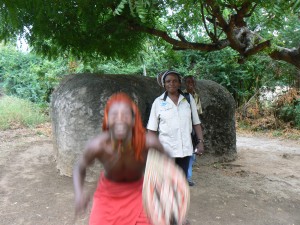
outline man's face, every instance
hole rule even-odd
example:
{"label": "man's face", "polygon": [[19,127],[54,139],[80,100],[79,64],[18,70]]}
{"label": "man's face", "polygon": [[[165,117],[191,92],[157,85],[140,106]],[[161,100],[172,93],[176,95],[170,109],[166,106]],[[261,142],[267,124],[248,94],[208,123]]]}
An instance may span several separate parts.
{"label": "man's face", "polygon": [[120,140],[125,140],[129,137],[131,137],[132,131],[133,125],[134,127],[134,122],[133,113],[131,108],[128,104],[124,103],[113,103],[108,113],[108,119],[109,131],[112,136],[113,139]]}
{"label": "man's face", "polygon": [[165,79],[165,83],[164,83],[166,91],[170,93],[176,93],[180,87],[180,81],[177,75],[175,74],[171,74],[167,75]]}
{"label": "man's face", "polygon": [[188,91],[194,91],[195,87],[195,82],[193,78],[187,78],[185,82],[187,90]]}

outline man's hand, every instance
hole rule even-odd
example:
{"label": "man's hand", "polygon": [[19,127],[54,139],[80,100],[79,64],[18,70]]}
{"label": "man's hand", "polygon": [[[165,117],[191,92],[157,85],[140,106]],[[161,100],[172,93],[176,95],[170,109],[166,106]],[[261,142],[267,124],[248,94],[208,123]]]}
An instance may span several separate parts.
{"label": "man's hand", "polygon": [[91,195],[86,194],[82,193],[80,195],[76,196],[75,201],[75,216],[81,216],[79,215],[84,214],[87,208],[89,202],[91,198]]}
{"label": "man's hand", "polygon": [[195,154],[200,155],[202,155],[204,152],[204,146],[203,142],[199,142],[196,146]]}

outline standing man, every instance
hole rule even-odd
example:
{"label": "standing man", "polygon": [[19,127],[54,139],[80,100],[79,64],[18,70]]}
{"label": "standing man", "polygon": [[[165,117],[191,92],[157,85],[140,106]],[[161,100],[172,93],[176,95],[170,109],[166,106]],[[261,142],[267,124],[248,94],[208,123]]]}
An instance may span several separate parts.
{"label": "standing man", "polygon": [[[183,91],[186,93],[188,93],[192,95],[195,101],[197,109],[198,115],[200,115],[202,114],[202,110],[200,98],[196,90],[196,81],[194,77],[190,75],[184,78],[186,88],[187,89]],[[188,172],[187,176],[188,182],[190,186],[194,186],[195,184],[192,179],[192,168],[194,163],[196,159],[196,155],[194,153],[190,158]]]}
{"label": "standing man", "polygon": [[144,211],[142,200],[142,191],[143,179],[147,155],[149,148],[153,148],[163,153],[163,147],[156,136],[150,133],[146,134],[138,108],[132,100],[125,93],[118,93],[111,96],[107,103],[104,112],[103,127],[103,132],[89,143],[78,163],[74,166],[73,177],[75,196],[75,213],[77,214],[85,210],[88,204],[89,198],[84,191],[84,181],[86,174],[86,169],[96,160],[101,161],[105,171],[101,173],[97,188],[94,194],[92,210],[91,211],[89,225],[126,225],[130,224],[151,225]]}

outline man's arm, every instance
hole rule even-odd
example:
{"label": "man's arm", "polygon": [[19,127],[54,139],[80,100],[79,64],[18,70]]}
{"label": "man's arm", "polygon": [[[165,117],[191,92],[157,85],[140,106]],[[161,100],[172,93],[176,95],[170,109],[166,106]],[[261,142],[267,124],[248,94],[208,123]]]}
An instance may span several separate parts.
{"label": "man's arm", "polygon": [[152,148],[154,148],[159,151],[163,153],[164,151],[164,149],[157,136],[157,132],[149,130],[148,131],[146,135],[146,145],[147,149]]}
{"label": "man's arm", "polygon": [[169,153],[164,150],[164,148],[158,138],[157,133],[158,132],[154,131],[148,130],[147,134],[146,135],[146,148],[148,151],[151,147],[152,148],[162,153],[163,154],[168,155],[166,156],[170,157]]}
{"label": "man's arm", "polygon": [[97,137],[88,144],[83,154],[76,165],[74,166],[73,173],[73,181],[75,196],[75,213],[77,214],[85,210],[90,199],[90,197],[85,195],[84,192],[84,182],[86,174],[86,170],[94,161],[98,156],[99,158],[99,154],[101,150],[100,146],[101,138]]}

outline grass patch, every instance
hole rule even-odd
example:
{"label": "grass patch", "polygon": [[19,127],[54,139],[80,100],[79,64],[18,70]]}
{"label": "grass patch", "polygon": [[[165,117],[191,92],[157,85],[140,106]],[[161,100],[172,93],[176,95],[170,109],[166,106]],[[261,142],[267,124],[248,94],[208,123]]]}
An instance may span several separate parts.
{"label": "grass patch", "polygon": [[242,125],[243,126],[240,126],[240,122],[237,122],[236,125],[237,125],[236,128],[237,133],[241,135],[254,136],[263,136],[273,138],[271,137],[277,138],[295,140],[300,141],[300,130],[298,129],[288,127],[288,125],[285,129],[284,127],[278,128],[258,129],[261,127],[257,126],[256,127],[256,123],[254,120],[254,124],[246,127]]}
{"label": "grass patch", "polygon": [[272,135],[275,137],[278,137],[283,136],[283,131],[278,130],[274,130],[276,131],[273,131]]}
{"label": "grass patch", "polygon": [[48,121],[49,117],[43,113],[40,107],[33,103],[27,100],[16,98],[18,97],[7,96],[3,96],[5,97],[0,98],[0,129],[3,130],[16,128],[21,127],[35,127],[40,124]]}

